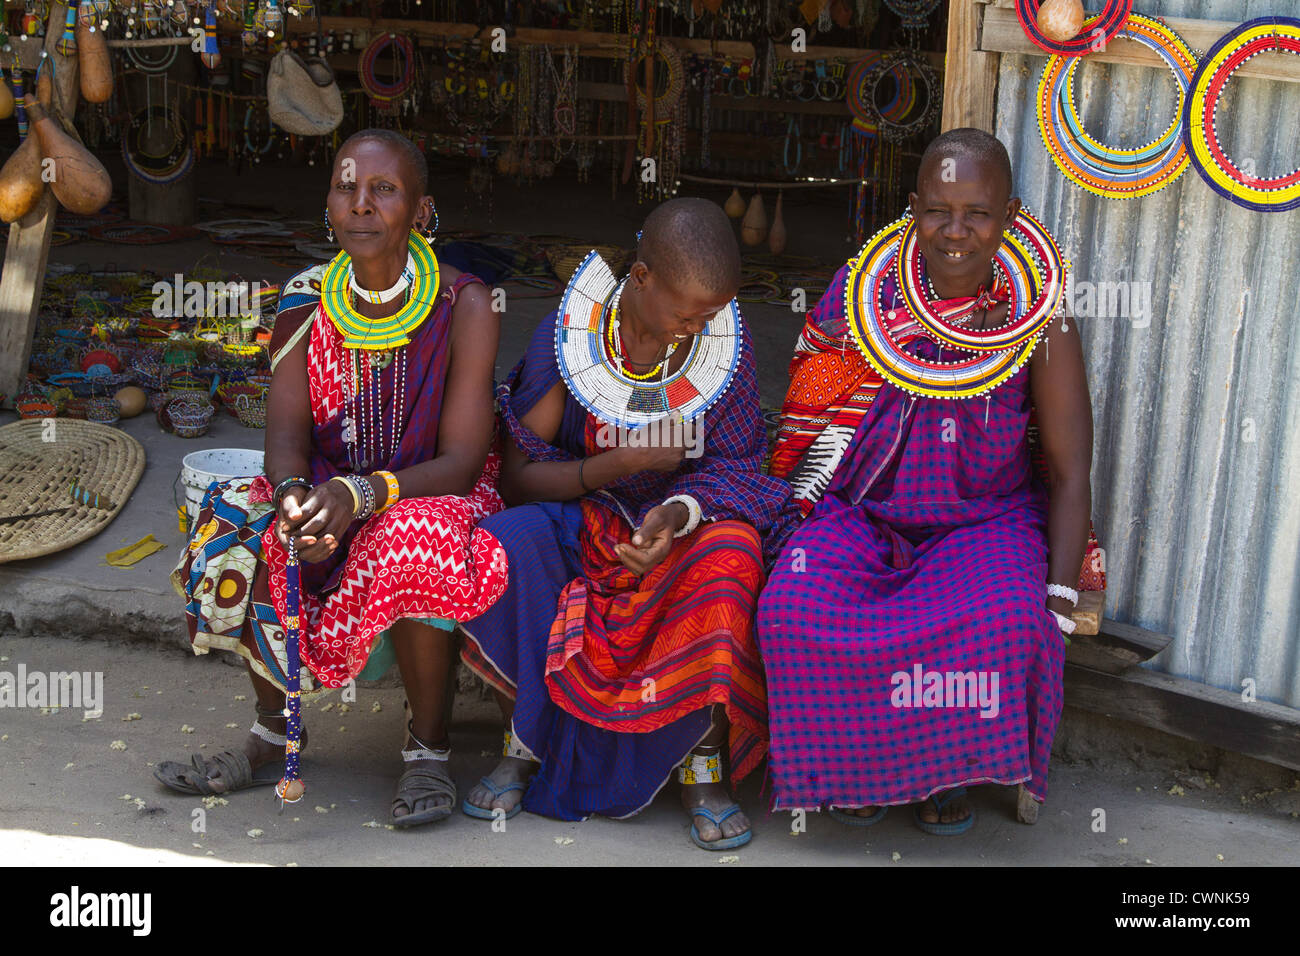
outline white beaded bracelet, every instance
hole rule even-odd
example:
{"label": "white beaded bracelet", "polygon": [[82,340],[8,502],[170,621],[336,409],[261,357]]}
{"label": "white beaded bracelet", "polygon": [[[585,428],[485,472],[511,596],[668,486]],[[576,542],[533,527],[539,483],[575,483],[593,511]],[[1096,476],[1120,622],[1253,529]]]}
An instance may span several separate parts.
{"label": "white beaded bracelet", "polygon": [[1052,596],[1060,597],[1069,601],[1072,606],[1077,606],[1079,598],[1078,591],[1067,586],[1053,583],[1047,584],[1047,595]]}
{"label": "white beaded bracelet", "polygon": [[1064,633],[1068,635],[1075,632],[1077,625],[1073,619],[1057,612],[1053,611],[1060,629]]}
{"label": "white beaded bracelet", "polygon": [[683,504],[688,509],[688,522],[684,527],[675,532],[674,538],[679,538],[688,535],[697,528],[702,518],[702,510],[697,500],[692,495],[676,495],[666,499],[662,504],[667,505],[675,502]]}

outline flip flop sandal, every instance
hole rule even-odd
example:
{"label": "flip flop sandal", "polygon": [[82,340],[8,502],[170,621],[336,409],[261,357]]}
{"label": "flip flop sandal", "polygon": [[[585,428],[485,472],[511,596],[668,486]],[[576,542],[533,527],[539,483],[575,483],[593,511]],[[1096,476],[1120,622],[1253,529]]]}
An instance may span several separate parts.
{"label": "flip flop sandal", "polygon": [[[949,823],[924,821],[920,815],[920,806],[912,808],[915,824],[925,832],[933,835],[954,836],[967,832],[973,826],[975,819],[975,810],[972,805],[970,814],[966,819]],[[922,803],[932,803],[936,809],[937,814],[941,815],[944,808],[954,799],[966,795],[966,787],[957,787],[930,797]]]}
{"label": "flip flop sandal", "polygon": [[[506,794],[517,790],[522,791],[526,790],[526,785],[518,782],[500,786],[495,785],[489,777],[481,777],[480,784],[491,792],[494,800]],[[497,819],[497,811],[493,809],[482,808],[470,803],[467,797],[462,803],[462,811],[468,816],[478,819],[493,820]],[[522,800],[505,813],[504,819],[511,819],[522,811]]]}
{"label": "flip flop sandal", "polygon": [[[153,774],[163,785],[176,792],[189,795],[223,795],[240,790],[277,784],[283,775],[283,765],[274,762],[263,765],[254,771],[248,758],[242,751],[226,750],[205,758],[202,754],[194,753],[191,766],[165,760],[156,767]],[[226,787],[220,790],[212,788],[207,762],[215,764]]]}
{"label": "flip flop sandal", "polygon": [[[747,830],[730,838],[722,837],[713,841],[705,841],[700,837],[696,824],[692,822],[690,834],[694,843],[705,850],[716,851],[739,848],[749,843],[752,838],[752,830]],[[742,811],[738,803],[733,803],[717,815],[704,806],[691,809],[691,817],[704,816],[721,831],[721,824],[727,819]]]}
{"label": "flip flop sandal", "polygon": [[837,821],[846,825],[858,827],[868,827],[876,824],[883,820],[888,810],[887,806],[880,806],[875,814],[865,817],[852,813],[844,812],[846,810],[832,806],[827,809],[830,816]]}

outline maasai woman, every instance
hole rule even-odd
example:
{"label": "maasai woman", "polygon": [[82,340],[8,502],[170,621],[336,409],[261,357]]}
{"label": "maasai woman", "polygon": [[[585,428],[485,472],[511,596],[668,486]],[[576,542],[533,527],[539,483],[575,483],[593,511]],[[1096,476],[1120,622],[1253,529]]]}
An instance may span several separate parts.
{"label": "maasai woman", "polygon": [[[1045,797],[1051,744],[1060,713],[1064,638],[1089,529],[1091,413],[1078,330],[1055,313],[1065,273],[1048,235],[1020,213],[1006,151],[996,139],[976,129],[946,132],[926,149],[910,204],[912,219],[885,230],[835,280],[811,317],[800,348],[825,356],[826,399],[839,392],[837,407],[803,410],[826,427],[789,476],[800,496],[825,496],[786,544],[760,602],[758,629],[769,683],[773,800],[777,808],[830,808],[839,821],[864,826],[880,820],[889,805],[920,802],[914,818],[929,833],[959,833],[974,823],[964,785],[982,782],[1020,784],[1040,803]],[[855,351],[857,338],[876,375],[844,391],[837,386],[834,353]],[[1050,479],[1050,502],[1031,472],[1026,430],[1035,405]],[[1022,287],[1027,249],[1038,242],[1037,284]],[[817,404],[817,383],[799,382],[809,402]],[[784,474],[791,464],[778,454],[773,467]]]}
{"label": "maasai woman", "polygon": [[[732,228],[719,206],[704,200],[680,199],[661,204],[646,220],[634,266],[621,284],[595,256],[577,271],[559,312],[542,322],[526,355],[497,393],[506,434],[501,490],[511,508],[483,522],[510,554],[511,577],[506,593],[492,609],[467,625],[466,663],[496,689],[507,723],[505,760],[468,795],[463,809],[474,817],[512,816],[522,808],[569,821],[594,814],[625,818],[647,806],[677,766],[695,843],[712,850],[738,846],[750,840],[749,822],[723,785],[722,746],[727,742],[733,783],[754,769],[766,751],[765,693],[751,621],[764,574],[763,537],[788,504],[788,485],[759,474],[765,445],[750,337],[732,301],[739,286],[740,259]],[[640,410],[642,419],[680,410],[686,421],[619,432]]]}
{"label": "maasai woman", "polygon": [[155,775],[168,787],[186,793],[222,793],[277,780],[269,764],[285,755],[285,655],[286,549],[292,537],[301,559],[303,688],[340,686],[361,674],[372,652],[384,647],[367,673],[378,677],[395,654],[412,711],[391,822],[403,827],[447,817],[456,801],[444,715],[444,684],[450,661],[449,631],[456,622],[481,614],[505,589],[507,565],[502,547],[474,523],[504,506],[494,488],[500,462],[489,451],[493,435],[492,375],[500,325],[479,279],[438,264],[422,232],[436,213],[427,191],[428,168],[422,152],[403,136],[387,130],[366,130],[349,137],[336,156],[327,203],[327,220],[344,251],[326,266],[309,269],[289,281],[282,295],[274,333],[264,476],[210,489],[187,554],[173,576],[188,600],[187,615],[194,650],[227,649],[245,657],[257,697],[257,719],[241,750],[160,765]]}

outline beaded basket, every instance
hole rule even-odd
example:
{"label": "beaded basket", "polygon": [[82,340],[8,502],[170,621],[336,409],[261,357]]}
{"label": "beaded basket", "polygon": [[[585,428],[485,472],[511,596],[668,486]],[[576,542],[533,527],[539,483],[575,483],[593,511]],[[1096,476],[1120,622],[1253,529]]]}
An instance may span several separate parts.
{"label": "beaded basket", "polygon": [[28,398],[30,399],[16,401],[15,407],[20,417],[24,419],[50,418],[56,415],[56,406],[49,401],[39,398]]}
{"label": "beaded basket", "polygon": [[215,408],[208,402],[200,402],[183,398],[171,401],[166,405],[164,412],[176,434],[183,438],[196,438],[206,434]]}
{"label": "beaded basket", "polygon": [[251,428],[265,428],[267,408],[264,395],[253,397],[247,394],[240,394],[237,399],[235,405],[235,412],[241,424]]}
{"label": "beaded basket", "polygon": [[85,416],[88,421],[104,425],[116,425],[120,419],[120,408],[116,400],[109,398],[95,398],[88,401]]}

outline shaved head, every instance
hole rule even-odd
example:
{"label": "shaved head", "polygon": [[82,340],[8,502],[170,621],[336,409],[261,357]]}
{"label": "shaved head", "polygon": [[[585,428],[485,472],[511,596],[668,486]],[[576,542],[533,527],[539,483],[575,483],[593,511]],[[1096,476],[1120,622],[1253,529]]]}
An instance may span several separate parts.
{"label": "shaved head", "polygon": [[411,185],[415,188],[414,197],[418,197],[427,193],[428,187],[429,171],[427,159],[424,153],[417,145],[404,135],[394,130],[385,128],[369,128],[356,132],[345,141],[340,148],[340,152],[351,143],[366,140],[378,142],[386,145],[401,156],[412,177]]}
{"label": "shaved head", "polygon": [[740,284],[741,258],[731,222],[720,206],[704,198],[678,198],[662,203],[646,217],[636,255],[652,271],[674,285],[689,281],[712,293],[734,295]]}
{"label": "shaved head", "polygon": [[943,161],[947,159],[967,159],[988,172],[1000,194],[1000,203],[1011,197],[1013,189],[1012,167],[1006,148],[997,138],[982,130],[974,128],[958,128],[943,133],[930,142],[923,153],[918,171],[917,190],[921,191],[921,182],[931,176],[943,174]]}

